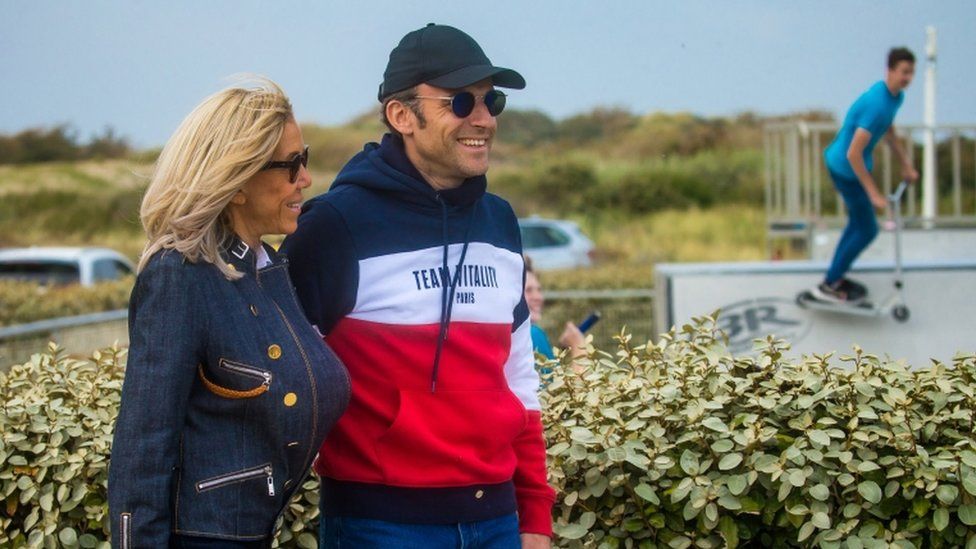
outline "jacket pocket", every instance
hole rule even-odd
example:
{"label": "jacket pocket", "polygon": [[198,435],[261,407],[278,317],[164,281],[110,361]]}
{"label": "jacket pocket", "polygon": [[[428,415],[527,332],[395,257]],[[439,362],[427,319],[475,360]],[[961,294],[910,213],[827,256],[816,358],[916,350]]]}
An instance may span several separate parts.
{"label": "jacket pocket", "polygon": [[271,464],[266,464],[259,466],[217,476],[197,482],[195,486],[198,493],[220,488],[230,485],[262,478],[266,479],[268,496],[275,496],[275,490],[273,472]]}
{"label": "jacket pocket", "polygon": [[205,387],[213,393],[224,398],[233,399],[243,399],[256,397],[268,391],[272,378],[272,373],[245,364],[221,358],[218,363],[220,368],[259,381],[260,385],[248,390],[238,390],[220,386],[207,378],[202,364],[198,365],[198,374]]}
{"label": "jacket pocket", "polygon": [[513,441],[525,428],[527,417],[526,410],[509,390],[455,391],[438,389],[435,393],[425,390],[401,390],[399,408],[393,424],[376,442],[377,459],[388,483],[405,486],[452,486],[466,484],[500,482],[510,479],[516,464]]}

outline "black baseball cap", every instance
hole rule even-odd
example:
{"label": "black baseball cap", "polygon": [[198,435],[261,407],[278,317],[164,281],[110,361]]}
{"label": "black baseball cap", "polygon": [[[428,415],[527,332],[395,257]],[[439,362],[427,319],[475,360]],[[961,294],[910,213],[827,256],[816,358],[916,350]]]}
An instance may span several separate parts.
{"label": "black baseball cap", "polygon": [[408,33],[391,52],[378,95],[380,101],[392,94],[412,87],[421,83],[452,89],[462,88],[490,77],[496,86],[517,89],[525,88],[525,80],[519,73],[511,69],[494,66],[474,39],[460,30],[450,26],[431,23],[424,27]]}

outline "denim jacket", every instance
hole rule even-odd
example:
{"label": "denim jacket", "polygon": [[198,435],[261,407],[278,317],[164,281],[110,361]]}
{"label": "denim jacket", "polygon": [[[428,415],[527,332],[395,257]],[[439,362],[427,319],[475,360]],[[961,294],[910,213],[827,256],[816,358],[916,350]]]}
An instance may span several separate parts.
{"label": "denim jacket", "polygon": [[306,476],[321,443],[349,402],[350,382],[344,366],[307,321],[295,297],[284,257],[265,246],[273,263],[257,271],[255,251],[236,238],[227,245],[225,260],[244,277],[229,282],[214,265],[203,261],[191,263],[175,250],[159,251],[138,276],[129,307],[130,348],[110,464],[109,493],[113,546],[125,549],[140,547],[167,547],[171,533],[236,540],[267,540],[269,545],[276,520]]}

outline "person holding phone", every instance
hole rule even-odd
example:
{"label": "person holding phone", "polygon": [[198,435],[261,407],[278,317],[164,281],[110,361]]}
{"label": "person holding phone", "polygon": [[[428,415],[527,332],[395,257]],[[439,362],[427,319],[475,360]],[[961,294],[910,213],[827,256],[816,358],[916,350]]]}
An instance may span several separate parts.
{"label": "person holding phone", "polygon": [[[545,332],[539,324],[541,320],[545,300],[542,286],[529,258],[525,257],[526,274],[525,279],[525,299],[529,309],[533,350],[550,359],[555,359],[553,348]],[[579,326],[570,321],[566,322],[564,329],[558,340],[561,346],[570,349],[572,359],[581,357],[586,355],[586,345],[584,331],[599,319],[599,314],[594,312]]]}

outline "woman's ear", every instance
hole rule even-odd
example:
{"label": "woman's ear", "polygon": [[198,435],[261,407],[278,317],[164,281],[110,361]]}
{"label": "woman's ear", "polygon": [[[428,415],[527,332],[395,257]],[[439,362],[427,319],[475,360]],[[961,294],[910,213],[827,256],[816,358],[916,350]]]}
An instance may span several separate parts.
{"label": "woman's ear", "polygon": [[242,188],[236,192],[231,199],[230,203],[236,205],[242,205],[246,203],[247,197]]}

